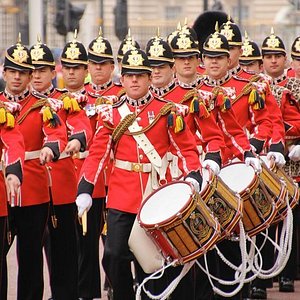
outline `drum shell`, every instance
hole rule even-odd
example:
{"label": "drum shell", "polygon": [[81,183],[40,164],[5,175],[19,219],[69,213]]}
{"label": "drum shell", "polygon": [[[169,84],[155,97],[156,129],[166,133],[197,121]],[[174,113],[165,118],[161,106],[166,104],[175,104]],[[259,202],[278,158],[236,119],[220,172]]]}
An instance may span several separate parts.
{"label": "drum shell", "polygon": [[218,219],[221,227],[221,232],[220,241],[224,238],[230,236],[233,232],[242,216],[243,204],[239,195],[231,190],[220,177],[215,176],[212,172],[204,168],[202,172],[204,182],[203,187],[200,193],[201,197],[212,212],[214,216]]}
{"label": "drum shell", "polygon": [[[274,202],[272,198],[268,192],[261,178],[256,174],[251,166],[247,166],[242,162],[234,162],[222,168],[220,176],[223,180],[234,192],[238,192],[243,202],[243,210],[242,219],[244,226],[245,230],[249,236],[253,236],[264,230],[270,226],[276,215],[277,210]],[[246,174],[236,174],[236,169],[247,171],[250,171],[246,168],[252,168],[250,173],[254,176],[247,178],[247,187],[240,190],[234,190],[232,183],[225,175],[229,173],[235,176],[233,180],[238,180],[239,176],[246,176]],[[227,173],[223,174],[225,169]]]}
{"label": "drum shell", "polygon": [[[276,224],[282,220],[287,216],[287,209],[288,211],[287,200],[290,207],[293,209],[298,202],[299,198],[299,189],[297,183],[285,173],[283,169],[276,167],[275,163],[270,163],[272,162],[267,159],[266,155],[261,155],[260,157],[263,162],[270,171],[272,175],[267,178],[273,177],[273,183],[268,182],[267,186],[273,193],[276,197],[273,198],[276,203],[277,209],[277,213],[272,223],[272,224]],[[277,187],[275,181],[277,181]]]}
{"label": "drum shell", "polygon": [[[140,225],[147,233],[153,241],[161,250],[166,260],[170,261],[177,260],[179,264],[183,264],[196,258],[204,254],[214,246],[220,237],[220,225],[198,194],[191,188],[192,194],[184,207],[175,215],[155,224],[145,224],[141,218],[141,213],[143,209],[143,204],[137,217]],[[182,183],[182,181],[176,181],[167,184],[168,186],[173,184]],[[143,203],[146,203],[152,197],[148,197]]]}

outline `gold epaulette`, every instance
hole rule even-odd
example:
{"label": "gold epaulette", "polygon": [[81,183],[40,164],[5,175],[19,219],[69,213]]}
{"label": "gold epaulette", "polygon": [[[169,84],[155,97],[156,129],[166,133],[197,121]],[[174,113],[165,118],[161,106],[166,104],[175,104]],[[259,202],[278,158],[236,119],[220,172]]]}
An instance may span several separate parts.
{"label": "gold epaulette", "polygon": [[121,90],[117,93],[117,97],[119,98],[124,95],[126,94],[126,90],[124,88],[120,89]]}
{"label": "gold epaulette", "polygon": [[37,101],[30,107],[28,109],[18,120],[18,124],[21,124],[25,119],[29,113],[33,110],[38,108],[42,108],[44,106],[48,103],[47,100],[47,98],[42,98]]}
{"label": "gold epaulette", "polygon": [[250,82],[256,82],[262,79],[262,76],[258,75],[260,74],[256,74],[254,75],[250,78]]}
{"label": "gold epaulette", "polygon": [[193,98],[198,94],[197,91],[198,90],[192,89],[190,90],[185,94],[183,98],[180,102],[181,103],[183,103],[191,99],[192,98]]}

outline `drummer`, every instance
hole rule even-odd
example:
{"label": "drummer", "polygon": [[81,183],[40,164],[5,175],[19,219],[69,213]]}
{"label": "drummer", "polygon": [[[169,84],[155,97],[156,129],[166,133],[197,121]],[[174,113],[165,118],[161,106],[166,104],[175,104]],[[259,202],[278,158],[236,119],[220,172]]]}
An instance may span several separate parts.
{"label": "drummer", "polygon": [[110,150],[114,151],[114,168],[111,174],[108,188],[107,207],[108,211],[107,220],[107,238],[104,249],[103,266],[112,286],[114,293],[114,300],[130,300],[135,299],[133,287],[133,280],[131,272],[131,257],[128,245],[128,239],[142,200],[159,186],[159,182],[165,181],[164,167],[167,151],[169,150],[180,155],[182,170],[186,180],[193,184],[196,190],[200,190],[202,179],[200,172],[199,154],[193,136],[188,127],[184,126],[183,119],[186,112],[186,107],[161,100],[154,96],[149,90],[151,82],[151,69],[148,58],[142,50],[135,49],[127,51],[122,59],[121,82],[126,92],[117,105],[102,105],[99,114],[99,124],[90,153],[83,165],[79,179],[78,195],[76,202],[80,199],[86,202],[88,208],[92,203],[91,195],[98,175],[108,162]]}
{"label": "drummer", "polygon": [[[292,73],[286,66],[287,57],[285,46],[281,38],[275,34],[273,28],[270,35],[265,38],[262,44],[262,50],[263,64],[266,74],[272,77],[271,84],[271,88],[276,100],[281,110],[285,127],[285,152],[287,162],[284,169],[288,175],[294,178],[299,182],[300,181],[299,174],[300,166],[299,162],[300,154],[299,146],[300,136],[300,111],[298,95],[299,84],[299,80],[288,75]],[[297,259],[297,247],[296,238],[293,238],[292,250],[287,264],[283,271],[279,277],[279,291],[284,292],[294,292],[294,280],[296,276],[295,262]],[[292,47],[291,52],[293,60],[300,58],[300,53],[296,37]],[[293,211],[294,217],[293,237],[295,237],[297,232],[295,230],[299,213],[299,206]]]}
{"label": "drummer", "polygon": [[[202,165],[209,168],[216,176],[219,173],[222,161],[221,156],[221,152],[225,147],[223,135],[212,114],[208,113],[205,107],[204,101],[200,96],[196,90],[188,86],[182,87],[174,76],[174,54],[177,59],[180,57],[183,62],[185,58],[189,61],[192,56],[198,57],[199,52],[192,36],[186,36],[182,33],[182,39],[185,38],[192,46],[185,49],[176,48],[176,55],[172,50],[168,43],[158,36],[151,39],[147,44],[146,51],[152,70],[152,82],[150,89],[158,96],[173,102],[187,105],[190,109],[189,114],[185,120],[194,135],[196,142],[203,154],[204,160]],[[196,67],[193,74],[197,77]],[[177,170],[172,170],[175,175]]]}
{"label": "drummer", "polygon": [[[203,108],[190,110],[185,120],[192,132],[194,136],[198,146],[201,149],[204,159],[201,166],[209,168],[217,176],[221,166],[221,153],[225,146],[223,135],[214,118],[205,108],[205,104],[196,90],[188,86],[182,87],[174,76],[174,57],[170,45],[160,37],[156,36],[148,41],[146,51],[152,70],[152,81],[150,89],[158,96],[172,102],[184,104],[190,107],[194,105]],[[191,270],[186,274],[172,294],[172,299],[177,300],[187,300],[194,299],[196,294],[200,294],[206,298],[207,290],[196,290],[195,284],[196,280],[200,280],[198,275],[196,279],[195,276],[197,266],[193,266]],[[197,64],[199,52],[195,43],[192,37],[184,36],[187,40],[192,42],[190,47],[176,50],[176,56],[188,57],[195,57],[196,66]],[[177,162],[179,157],[172,157],[173,161],[169,164],[172,177],[176,179],[179,175],[179,170]],[[180,267],[166,270],[165,278],[170,282],[179,273]],[[201,278],[201,282],[206,281],[208,289],[210,285],[204,272]],[[197,76],[196,67],[194,70],[195,79]],[[161,287],[168,285],[165,283],[161,283]]]}

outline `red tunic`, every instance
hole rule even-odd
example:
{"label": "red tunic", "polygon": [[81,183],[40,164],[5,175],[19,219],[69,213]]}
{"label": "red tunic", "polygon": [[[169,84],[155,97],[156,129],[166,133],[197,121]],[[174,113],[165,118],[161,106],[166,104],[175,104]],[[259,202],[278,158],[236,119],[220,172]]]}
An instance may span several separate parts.
{"label": "red tunic", "polygon": [[[41,150],[42,147],[47,146],[53,150],[56,160],[59,156],[59,153],[66,147],[66,129],[62,121],[60,119],[60,124],[54,127],[50,125],[49,121],[43,121],[43,117],[41,110],[43,105],[37,105],[42,99],[36,97],[30,94],[20,101],[19,103],[22,107],[17,120],[19,127],[24,139],[26,152],[24,166],[24,179],[21,188],[20,206],[29,206],[49,202],[48,178],[45,166],[40,165],[39,155],[34,155],[33,159],[27,159],[29,152]],[[4,94],[0,95],[0,100],[7,101]]]}
{"label": "red tunic", "polygon": [[239,76],[248,80],[254,83],[258,88],[260,93],[264,95],[265,102],[272,124],[272,135],[268,145],[271,145],[271,151],[272,149],[272,145],[280,145],[281,150],[283,150],[284,146],[285,131],[284,126],[282,114],[274,96],[271,91],[270,86],[271,78],[263,73],[257,74],[252,73],[254,72],[248,72],[244,70],[239,73]]}
{"label": "red tunic", "polygon": [[[76,197],[77,176],[74,161],[70,156],[49,164],[51,168],[53,204],[58,205],[72,203],[75,201]],[[76,138],[80,140],[82,148],[81,151],[86,151],[87,143],[90,141],[92,134],[90,123],[86,115],[84,110],[76,111],[73,112],[62,108],[58,113],[61,119],[65,124],[67,129],[66,134],[69,140],[75,139]],[[66,90],[59,90],[55,89],[48,97],[62,100],[62,98]]]}
{"label": "red tunic", "polygon": [[[205,102],[208,110],[211,111],[214,116],[217,123],[222,131],[226,146],[223,156],[224,163],[233,158],[237,157],[242,160],[244,160],[245,151],[250,151],[251,147],[248,139],[243,129],[237,119],[237,117],[234,111],[231,107],[230,102],[225,109],[225,99],[223,95],[226,94],[226,90],[221,86],[217,97],[216,97]],[[207,91],[212,92],[215,88],[215,86],[210,84],[207,80],[203,80],[202,85],[198,87],[200,91]],[[228,98],[231,95],[227,95]]]}
{"label": "red tunic", "polygon": [[[163,98],[172,102],[184,104],[190,107],[190,112],[186,118],[186,122],[192,132],[196,138],[196,142],[201,145],[204,152],[209,153],[221,152],[221,150],[225,148],[225,144],[222,133],[220,129],[216,123],[215,118],[210,114],[204,115],[201,109],[201,105],[203,101],[198,93],[196,89],[196,96],[191,89],[186,89],[180,86],[176,85],[174,88],[164,94]],[[200,108],[198,112],[195,112],[193,108],[191,110],[191,105],[194,95],[198,98]],[[197,130],[200,135],[196,135]]]}
{"label": "red tunic", "polygon": [[[3,153],[3,163],[6,169],[5,170],[6,174],[13,174],[17,176],[22,182],[22,171],[24,163],[24,157],[25,151],[24,144],[24,140],[17,123],[13,128],[9,127],[5,124],[0,124],[1,137],[0,144],[1,153]],[[0,217],[7,216],[7,196],[4,178],[3,169],[0,173],[0,196],[1,194],[0,203]]]}
{"label": "red tunic", "polygon": [[[122,87],[123,86],[112,84],[105,89],[101,91],[97,91],[92,89],[92,85],[90,84],[85,85],[86,94],[88,98],[87,104],[84,108],[88,117],[90,121],[92,132],[93,137],[97,128],[98,116],[96,112],[96,102],[99,97],[104,96],[117,96],[122,93]],[[98,180],[95,186],[93,193],[93,198],[102,198],[106,196],[105,186],[107,182],[111,168],[112,167],[108,164],[105,170],[98,176]],[[75,162],[77,169],[77,174],[79,175],[82,166],[84,162],[84,158],[80,159],[76,158]],[[92,145],[93,139],[89,142],[88,149]]]}
{"label": "red tunic", "polygon": [[[117,106],[103,105],[99,114],[99,125],[89,155],[85,161],[81,171],[79,187],[79,193],[89,192],[90,185],[94,185],[97,181],[97,177],[105,167],[109,159],[110,150],[113,149],[115,160],[145,163],[150,163],[149,159],[133,137],[125,133],[120,138],[116,144],[112,141],[112,133],[114,128],[120,123],[121,117]],[[169,150],[180,158],[182,169],[181,171],[186,175],[191,171],[196,171],[200,169],[200,165],[197,148],[193,136],[188,127],[175,134],[173,127],[169,127],[168,118],[169,114],[162,114],[155,124],[149,128],[144,133],[150,141],[161,158],[164,157]],[[148,179],[152,173],[136,172],[114,167],[112,171],[109,183],[107,203],[107,208],[112,208],[131,213],[137,213],[141,203]],[[119,103],[119,106],[125,102],[131,112],[139,113],[136,122],[143,128],[149,126],[154,117],[159,115],[161,108],[165,106],[167,102],[152,97],[145,105],[135,106],[128,104],[125,100]]]}
{"label": "red tunic", "polygon": [[242,128],[248,132],[250,136],[250,142],[257,148],[258,154],[272,137],[272,122],[267,108],[264,102],[260,105],[254,101],[255,102],[251,103],[250,98],[250,93],[251,89],[256,90],[255,86],[250,86],[250,91],[243,93],[243,90],[250,81],[237,76],[233,76],[221,86],[227,88],[228,88],[233,98],[232,105],[237,119]]}
{"label": "red tunic", "polygon": [[300,104],[297,88],[298,83],[296,80],[294,85],[290,84],[294,79],[286,78],[280,82],[277,82],[277,86],[278,85],[285,88],[283,91],[281,99],[277,99],[279,105],[281,110],[286,131],[285,132],[285,136],[286,140],[292,140],[300,138]]}
{"label": "red tunic", "polygon": [[[299,92],[298,92],[300,81],[299,79],[283,76],[281,80],[276,79],[272,82],[277,84],[271,86],[273,92],[282,113],[285,129],[285,142],[286,146],[294,145],[299,143],[300,137],[300,109]],[[300,161],[295,162],[287,160],[287,162],[284,168],[287,173],[291,176],[298,182],[300,182]]]}

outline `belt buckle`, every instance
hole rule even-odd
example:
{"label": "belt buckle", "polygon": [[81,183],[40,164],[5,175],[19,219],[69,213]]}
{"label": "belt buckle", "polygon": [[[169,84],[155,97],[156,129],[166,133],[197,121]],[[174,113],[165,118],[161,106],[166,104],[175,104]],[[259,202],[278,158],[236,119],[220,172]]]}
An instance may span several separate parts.
{"label": "belt buckle", "polygon": [[75,159],[80,159],[80,154],[78,151],[77,153],[73,154],[72,158]]}
{"label": "belt buckle", "polygon": [[132,163],[131,166],[131,170],[135,172],[142,172],[143,170],[143,165],[140,163]]}

